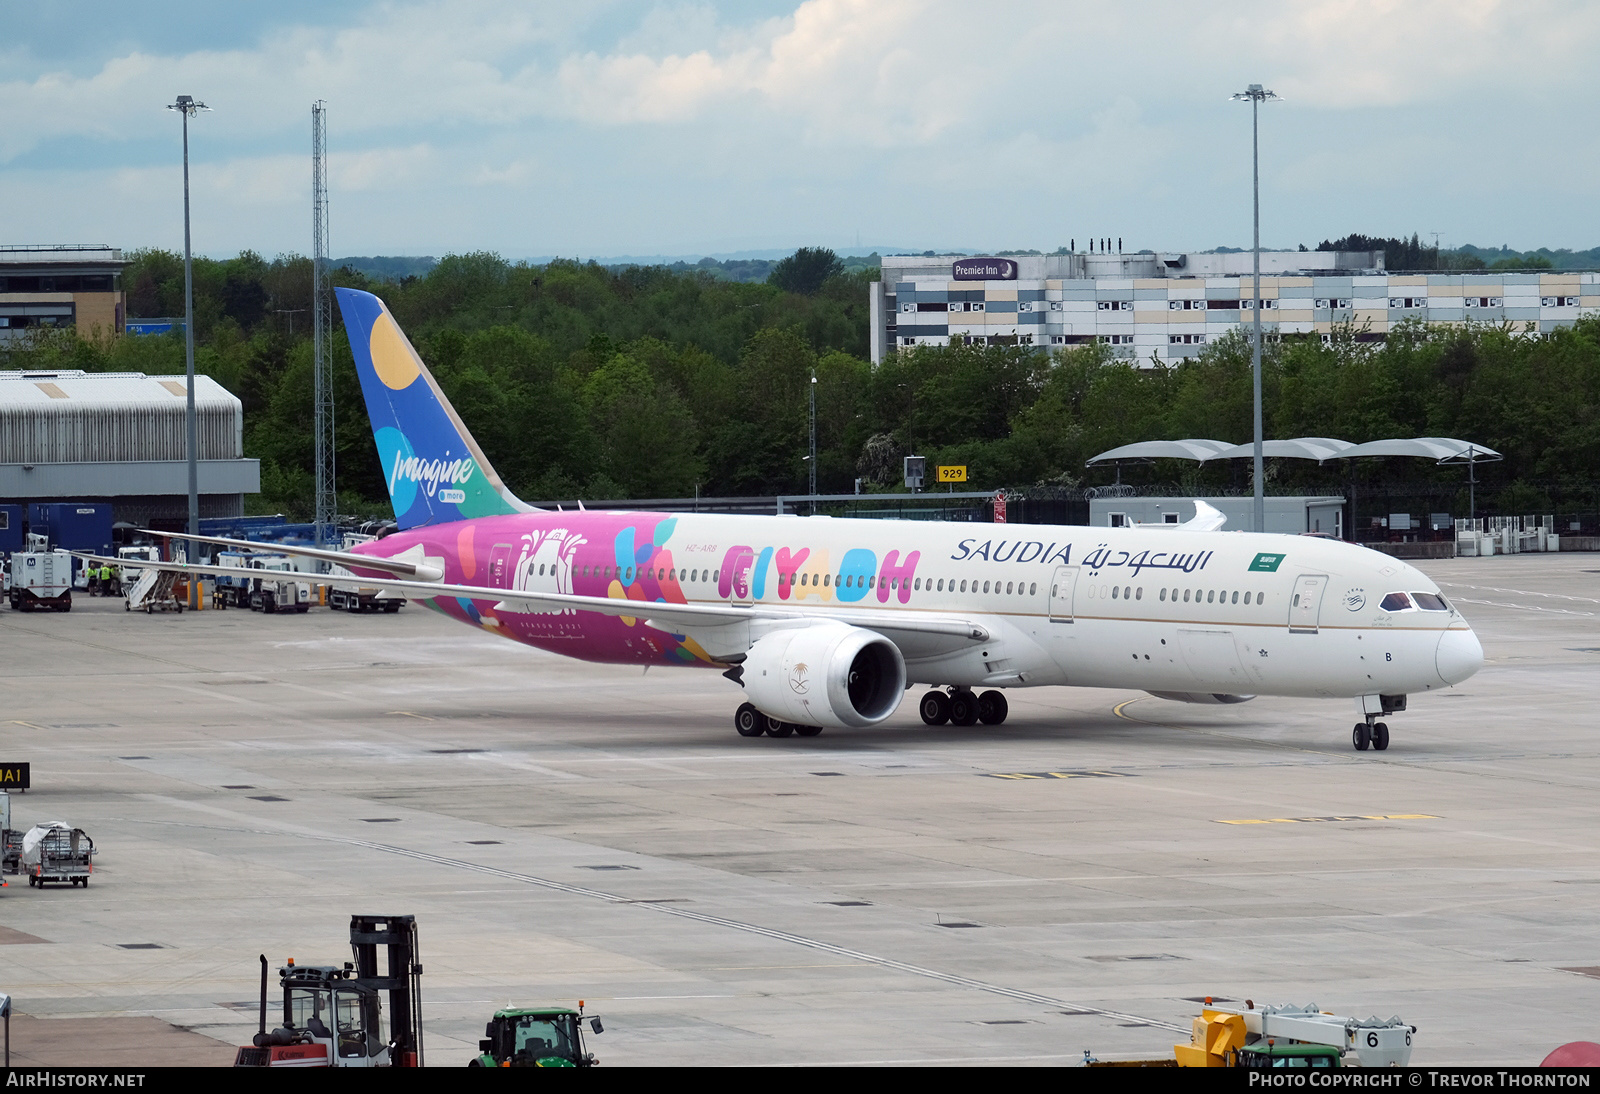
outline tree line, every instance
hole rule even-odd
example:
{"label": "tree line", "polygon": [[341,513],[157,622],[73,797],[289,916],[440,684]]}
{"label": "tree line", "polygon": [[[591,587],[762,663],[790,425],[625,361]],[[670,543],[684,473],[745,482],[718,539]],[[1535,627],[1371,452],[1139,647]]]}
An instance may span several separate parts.
{"label": "tree line", "polygon": [[[1069,490],[1110,478],[1185,492],[1248,489],[1248,461],[1085,469],[1088,457],[1130,441],[1202,436],[1243,443],[1252,435],[1249,338],[1236,331],[1180,363],[1141,368],[1101,344],[1044,353],[1017,346],[912,347],[874,367],[867,361],[869,268],[850,270],[820,247],[775,263],[765,283],[742,283],[701,271],[557,261],[535,267],[483,253],[447,256],[424,275],[384,281],[344,268],[333,280],[381,295],[509,486],[528,501],[805,493],[808,484],[809,400],[815,374],[819,491],[898,489],[902,455],[969,466],[973,489]],[[1600,318],[1540,339],[1499,325],[1447,328],[1404,323],[1378,344],[1347,328],[1330,339],[1285,337],[1264,347],[1264,396],[1268,437],[1332,436],[1355,442],[1391,436],[1457,436],[1502,451],[1506,460],[1480,468],[1479,509],[1524,512],[1597,508],[1593,469],[1600,464]],[[196,364],[244,402],[246,455],[262,460],[263,493],[249,502],[255,511],[308,515],[312,502],[311,262],[295,255],[268,261],[247,251],[233,259],[195,261]],[[182,335],[116,338],[70,329],[38,332],[4,350],[5,367],[181,373],[184,366]],[[380,515],[387,510],[383,481],[347,345],[340,329],[332,340],[341,512]],[[182,258],[160,250],[135,253],[123,277],[131,317],[183,315]],[[1366,460],[1354,470],[1366,491],[1417,482],[1460,493],[1439,506],[1465,515],[1465,475],[1412,460]],[[1337,489],[1350,473],[1344,468],[1282,459],[1268,469],[1273,490]]]}

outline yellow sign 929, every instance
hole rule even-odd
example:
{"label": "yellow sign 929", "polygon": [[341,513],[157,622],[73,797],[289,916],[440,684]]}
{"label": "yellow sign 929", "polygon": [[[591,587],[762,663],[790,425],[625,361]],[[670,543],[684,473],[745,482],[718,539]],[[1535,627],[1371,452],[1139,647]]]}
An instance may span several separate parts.
{"label": "yellow sign 929", "polygon": [[938,466],[937,471],[938,477],[937,481],[941,483],[963,483],[968,480],[967,465],[956,465],[954,466]]}

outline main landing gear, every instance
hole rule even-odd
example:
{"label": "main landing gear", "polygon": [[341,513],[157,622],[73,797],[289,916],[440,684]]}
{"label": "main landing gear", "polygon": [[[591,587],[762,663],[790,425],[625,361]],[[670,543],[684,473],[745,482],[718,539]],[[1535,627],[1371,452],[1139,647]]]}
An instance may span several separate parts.
{"label": "main landing gear", "polygon": [[1375,716],[1368,714],[1366,722],[1355,724],[1352,733],[1352,744],[1357,751],[1366,751],[1370,745],[1376,751],[1387,751],[1390,739],[1389,729],[1386,723],[1374,721]]}
{"label": "main landing gear", "polygon": [[1008,703],[1003,693],[997,690],[988,690],[976,696],[969,688],[950,688],[948,693],[935,690],[927,692],[919,702],[919,712],[925,724],[932,726],[948,723],[966,728],[980,722],[987,725],[998,725],[1004,722],[1008,713]]}
{"label": "main landing gear", "polygon": [[771,717],[758,710],[754,705],[746,702],[736,710],[734,721],[736,730],[742,737],[756,737],[764,735],[775,737],[787,737],[793,735],[804,737],[813,737],[822,733],[822,727],[788,723]]}

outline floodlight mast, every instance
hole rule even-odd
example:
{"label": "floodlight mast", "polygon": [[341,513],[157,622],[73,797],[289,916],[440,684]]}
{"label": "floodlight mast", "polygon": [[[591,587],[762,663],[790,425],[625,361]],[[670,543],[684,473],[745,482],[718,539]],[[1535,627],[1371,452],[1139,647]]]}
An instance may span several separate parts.
{"label": "floodlight mast", "polygon": [[1250,101],[1252,106],[1253,212],[1254,233],[1253,238],[1253,432],[1254,442],[1253,465],[1253,503],[1254,531],[1264,533],[1264,468],[1263,445],[1261,289],[1259,214],[1259,139],[1258,112],[1260,102],[1278,100],[1280,96],[1258,84],[1250,84],[1246,91],[1230,96],[1233,101]]}
{"label": "floodlight mast", "polygon": [[[192,261],[190,219],[190,199],[187,131],[189,119],[199,112],[211,108],[187,95],[179,95],[174,103],[166,107],[182,114],[184,212],[186,387],[186,433],[188,496],[188,531],[190,536],[199,537],[196,406],[195,401],[194,334],[192,291]],[[199,607],[199,591],[195,576],[191,574],[188,581],[189,605],[192,609]],[[186,554],[197,549],[188,546]]]}

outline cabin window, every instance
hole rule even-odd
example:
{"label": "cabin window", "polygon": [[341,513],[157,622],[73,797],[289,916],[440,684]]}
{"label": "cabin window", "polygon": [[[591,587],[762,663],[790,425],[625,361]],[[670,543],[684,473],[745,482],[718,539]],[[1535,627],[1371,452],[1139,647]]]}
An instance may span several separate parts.
{"label": "cabin window", "polygon": [[1256,603],[1259,605],[1264,602],[1264,592],[1258,592],[1256,596]]}
{"label": "cabin window", "polygon": [[991,584],[989,581],[985,581],[983,584],[982,590],[985,594],[989,593]]}
{"label": "cabin window", "polygon": [[1037,583],[1030,583],[1029,588],[1029,595],[1035,595],[1037,592]]}
{"label": "cabin window", "polygon": [[823,583],[824,587],[831,587],[831,575],[823,575]]}
{"label": "cabin window", "polygon": [[942,592],[944,589],[944,579],[938,579],[936,586],[936,591]]}
{"label": "cabin window", "polygon": [[677,577],[675,568],[669,571],[669,579],[676,581]]}
{"label": "cabin window", "polygon": [[871,589],[876,588],[876,580],[875,576],[869,576],[868,581],[868,588]]}
{"label": "cabin window", "polygon": [[1207,592],[1207,602],[1210,603],[1214,602],[1215,598],[1215,590]]}
{"label": "cabin window", "polygon": [[1235,590],[1232,594],[1232,598],[1231,602],[1235,604],[1239,603],[1239,592]]}
{"label": "cabin window", "polygon": [[1165,602],[1167,598],[1167,591],[1164,587],[1160,593],[1159,599],[1163,602]]}
{"label": "cabin window", "polygon": [[1191,591],[1186,589],[1184,592],[1184,602],[1187,603],[1190,601]]}
{"label": "cabin window", "polygon": [[1142,601],[1142,587],[1140,587],[1135,590],[1135,599],[1141,601]]}
{"label": "cabin window", "polygon": [[1124,587],[1123,592],[1123,599],[1128,599],[1131,595],[1131,587]]}
{"label": "cabin window", "polygon": [[1115,599],[1119,598],[1120,591],[1118,587],[1112,587],[1111,594],[1112,592],[1112,598]]}

